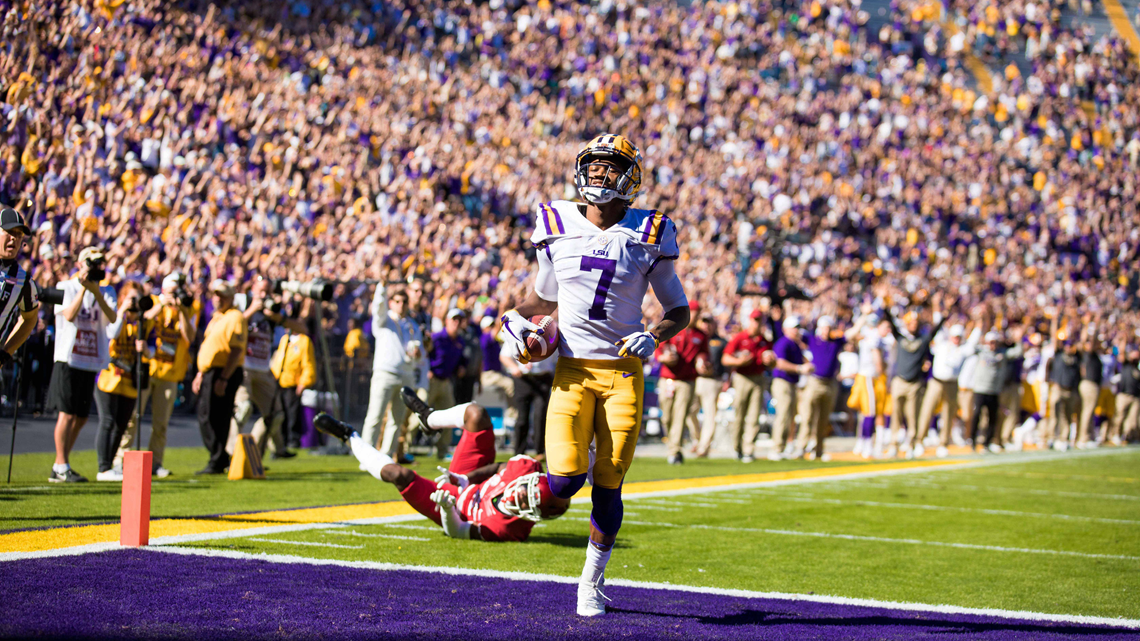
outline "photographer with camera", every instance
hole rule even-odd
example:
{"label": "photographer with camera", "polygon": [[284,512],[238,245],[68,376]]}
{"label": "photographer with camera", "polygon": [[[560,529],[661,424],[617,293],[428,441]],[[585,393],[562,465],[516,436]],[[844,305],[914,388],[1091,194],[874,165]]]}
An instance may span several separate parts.
{"label": "photographer with camera", "polygon": [[210,286],[214,307],[214,314],[206,328],[197,357],[198,372],[193,381],[192,391],[199,395],[197,412],[203,443],[210,455],[209,463],[196,474],[223,474],[229,464],[230,458],[225,448],[233,415],[236,392],[243,379],[242,367],[247,349],[247,324],[243,313],[233,305],[235,293],[233,284],[217,278]]}
{"label": "photographer with camera", "polygon": [[258,275],[252,286],[249,303],[243,313],[247,323],[248,336],[242,383],[235,398],[235,410],[227,450],[232,453],[233,445],[255,406],[261,416],[252,428],[251,434],[263,456],[268,441],[273,442],[275,458],[289,458],[296,455],[287,450],[285,439],[282,434],[282,414],[273,409],[282,402],[277,379],[271,371],[270,362],[273,354],[277,327],[281,326],[294,333],[305,333],[305,326],[298,321],[284,316],[281,304],[274,299],[270,281]]}
{"label": "photographer with camera", "polygon": [[74,277],[58,284],[64,295],[63,302],[55,308],[56,339],[55,350],[55,365],[49,385],[48,408],[59,410],[55,433],[56,459],[49,482],[87,482],[87,478],[71,469],[68,458],[76,440],[89,415],[97,373],[110,362],[109,343],[121,325],[112,325],[119,318],[115,308],[116,296],[113,287],[99,285],[106,275],[103,251],[96,247],[87,247],[78,256],[78,271]]}
{"label": "photographer with camera", "polygon": [[37,287],[17,261],[25,236],[31,233],[21,214],[11,208],[2,208],[0,212],[0,272],[5,277],[0,286],[0,341],[0,368],[13,361],[14,354],[33,332],[37,324],[39,307]]}
{"label": "photographer with camera", "polygon": [[[154,334],[155,350],[149,366],[149,386],[140,391],[138,418],[145,414],[148,401],[153,401],[151,428],[147,449],[152,452],[152,473],[160,479],[172,474],[163,464],[168,426],[178,397],[178,386],[186,377],[190,361],[190,347],[196,335],[200,306],[187,290],[185,275],[173,271],[163,279],[160,294],[152,308],[143,314],[148,328],[143,335],[144,341]],[[133,414],[130,423],[120,442],[114,463],[115,468],[121,468],[122,457],[131,447],[139,426]]]}
{"label": "photographer with camera", "polygon": [[117,448],[133,417],[139,388],[146,389],[149,376],[149,363],[141,360],[140,355],[146,352],[146,342],[141,338],[147,334],[145,325],[140,332],[140,316],[153,305],[151,297],[142,295],[141,287],[136,282],[128,282],[122,288],[117,320],[109,326],[109,333],[117,336],[109,345],[110,364],[99,373],[95,393],[95,400],[99,415],[99,430],[96,443],[99,470],[96,481],[123,481],[122,469],[114,467],[113,461]]}

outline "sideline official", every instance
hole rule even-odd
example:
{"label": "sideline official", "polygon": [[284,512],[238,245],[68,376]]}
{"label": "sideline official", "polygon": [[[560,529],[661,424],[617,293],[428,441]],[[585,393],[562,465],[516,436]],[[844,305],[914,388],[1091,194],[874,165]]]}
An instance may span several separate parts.
{"label": "sideline official", "polygon": [[242,368],[247,346],[247,325],[243,313],[233,305],[235,291],[230,283],[219,279],[211,282],[210,289],[214,305],[214,314],[206,328],[197,359],[198,371],[192,386],[194,393],[199,394],[197,412],[203,443],[210,455],[209,463],[196,474],[223,474],[228,466],[230,457],[225,448],[232,418],[236,393],[243,380]]}

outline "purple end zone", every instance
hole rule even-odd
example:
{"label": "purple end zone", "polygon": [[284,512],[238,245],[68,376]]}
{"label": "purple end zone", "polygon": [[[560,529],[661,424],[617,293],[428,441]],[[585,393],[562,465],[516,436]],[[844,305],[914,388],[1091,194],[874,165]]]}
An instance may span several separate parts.
{"label": "purple end zone", "polygon": [[524,639],[856,639],[1137,639],[1138,631],[1075,624],[1030,622],[993,617],[914,612],[791,601],[720,596],[638,588],[611,587],[612,613],[590,621],[574,616],[575,585],[442,575],[412,571],[391,571],[188,556],[135,550],[0,563],[0,603],[4,604],[0,636],[83,639],[150,638],[224,639],[329,638],[344,639],[399,638],[520,641]]}

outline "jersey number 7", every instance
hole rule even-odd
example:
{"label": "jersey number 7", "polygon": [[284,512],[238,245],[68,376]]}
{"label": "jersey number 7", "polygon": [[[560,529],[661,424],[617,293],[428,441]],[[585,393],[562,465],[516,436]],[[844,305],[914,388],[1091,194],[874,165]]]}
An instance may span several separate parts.
{"label": "jersey number 7", "polygon": [[606,298],[616,272],[617,260],[601,258],[590,256],[582,256],[580,270],[585,271],[601,270],[601,276],[596,290],[593,304],[589,310],[589,319],[593,321],[603,321],[607,319],[607,314],[604,306]]}

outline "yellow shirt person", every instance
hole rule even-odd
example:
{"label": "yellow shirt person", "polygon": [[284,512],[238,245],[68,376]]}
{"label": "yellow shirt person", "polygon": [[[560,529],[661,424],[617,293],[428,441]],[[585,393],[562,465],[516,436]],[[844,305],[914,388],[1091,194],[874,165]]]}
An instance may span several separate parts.
{"label": "yellow shirt person", "polygon": [[222,313],[216,313],[207,326],[197,358],[198,370],[204,372],[210,369],[224,367],[228,361],[231,351],[239,351],[238,366],[243,363],[248,338],[246,320],[241,311],[234,306]]}
{"label": "yellow shirt person", "polygon": [[353,328],[348,333],[345,340],[344,347],[345,354],[350,358],[363,359],[369,358],[370,354],[370,347],[364,335],[363,331],[359,328]]}
{"label": "yellow shirt person", "polygon": [[97,383],[98,389],[106,393],[118,395],[133,399],[137,398],[138,394],[131,372],[119,366],[133,364],[137,355],[135,342],[138,336],[138,328],[136,322],[125,322],[122,327],[117,338],[109,343],[109,353],[111,362],[99,375]]}
{"label": "yellow shirt person", "polygon": [[277,379],[280,386],[284,388],[296,388],[298,393],[315,385],[316,381],[316,363],[314,347],[310,338],[306,335],[290,333],[283,338],[271,361],[270,370]]}
{"label": "yellow shirt person", "polygon": [[[178,307],[163,305],[156,296],[155,302],[159,309],[157,315],[149,322],[155,338],[155,354],[151,362],[150,375],[155,378],[171,382],[180,382],[184,380],[190,363],[190,343],[183,335],[180,319],[181,313]],[[196,300],[187,315],[193,326],[201,315],[201,304]],[[194,330],[187,328],[192,336]]]}

